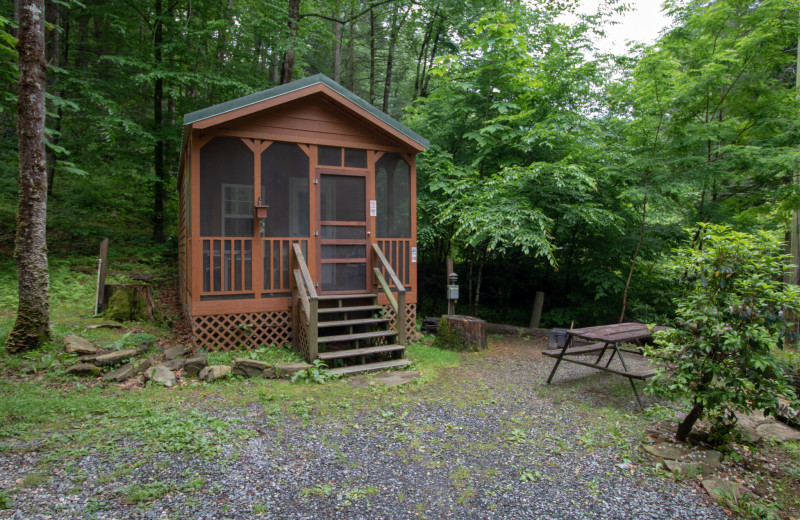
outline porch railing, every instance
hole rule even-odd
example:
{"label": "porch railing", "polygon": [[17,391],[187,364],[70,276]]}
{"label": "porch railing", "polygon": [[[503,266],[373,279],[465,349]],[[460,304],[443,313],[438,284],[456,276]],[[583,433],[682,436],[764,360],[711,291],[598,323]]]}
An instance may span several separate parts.
{"label": "porch railing", "polygon": [[299,349],[309,363],[316,359],[318,354],[318,295],[315,288],[303,253],[300,244],[294,243],[292,247],[292,268],[293,276],[291,281],[292,295],[292,318],[293,344]]}
{"label": "porch railing", "polygon": [[[377,244],[373,244],[372,248],[374,260],[372,264],[381,266],[373,268],[373,286],[376,293],[379,287],[381,288],[389,301],[395,313],[395,319],[398,343],[401,345],[406,345],[406,328],[407,324],[406,311],[406,289],[401,281]],[[382,274],[385,273],[391,282],[391,287]],[[391,293],[393,292],[397,293],[397,298]]]}

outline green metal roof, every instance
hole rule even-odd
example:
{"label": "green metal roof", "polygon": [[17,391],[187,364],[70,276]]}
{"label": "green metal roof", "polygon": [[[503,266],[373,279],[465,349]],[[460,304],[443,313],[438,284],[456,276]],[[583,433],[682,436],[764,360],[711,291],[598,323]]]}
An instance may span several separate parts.
{"label": "green metal roof", "polygon": [[209,107],[184,115],[184,125],[190,125],[196,122],[270,99],[274,98],[318,84],[323,84],[379,119],[399,132],[426,148],[430,145],[429,141],[387,114],[362,99],[323,74],[318,74],[295,81]]}

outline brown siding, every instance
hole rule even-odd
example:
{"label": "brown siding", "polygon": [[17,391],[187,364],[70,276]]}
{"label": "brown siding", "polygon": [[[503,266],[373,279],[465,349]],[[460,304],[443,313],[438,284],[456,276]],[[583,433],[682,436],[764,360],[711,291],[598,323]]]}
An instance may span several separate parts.
{"label": "brown siding", "polygon": [[367,147],[373,145],[396,146],[396,141],[385,135],[375,127],[351,115],[347,115],[340,109],[320,97],[315,96],[298,101],[292,102],[267,112],[244,117],[219,126],[214,129],[243,132],[262,136],[269,139],[301,142],[335,142],[342,146]]}

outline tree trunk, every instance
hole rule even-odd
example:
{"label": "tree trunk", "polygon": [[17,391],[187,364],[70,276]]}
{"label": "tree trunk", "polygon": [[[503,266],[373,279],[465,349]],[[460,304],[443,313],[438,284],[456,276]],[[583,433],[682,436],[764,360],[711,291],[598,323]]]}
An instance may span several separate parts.
{"label": "tree trunk", "polygon": [[45,73],[46,65],[44,59],[44,0],[21,0],[17,49],[19,54],[18,122],[19,176],[19,199],[15,245],[15,255],[18,271],[19,302],[16,321],[6,340],[5,347],[9,352],[18,352],[40,347],[50,336],[49,321],[49,279],[46,244],[47,176],[45,154]]}
{"label": "tree trunk", "polygon": [[295,64],[295,42],[298,32],[298,25],[300,13],[300,6],[301,0],[289,0],[289,19],[288,23],[290,40],[289,47],[284,53],[281,69],[281,84],[290,83],[293,79],[293,72]]}
{"label": "tree trunk", "polygon": [[[153,100],[154,114],[154,122],[153,131],[156,139],[154,149],[154,171],[155,175],[154,196],[153,239],[156,243],[164,243],[164,207],[166,172],[164,166],[164,142],[162,138],[163,110],[163,79],[159,73],[155,80]],[[154,64],[157,71],[161,68],[162,62],[163,22],[163,9],[162,0],[155,0],[155,7],[154,18],[155,22],[154,33]]]}
{"label": "tree trunk", "polygon": [[[45,59],[48,67],[52,65],[58,67],[60,64],[60,34],[59,3],[50,0],[46,0],[45,13],[46,22],[54,28],[49,30],[45,42]],[[56,160],[56,156],[54,152],[46,150],[46,161],[48,172],[47,176],[48,180],[47,186],[48,196],[52,196],[54,180]],[[51,144],[58,145],[60,134],[60,120],[63,113],[60,103],[55,118],[55,122],[51,117],[48,126],[54,130],[50,138]],[[47,79],[47,90],[54,93],[58,78],[57,73],[51,73]],[[63,96],[63,92],[58,94]]]}
{"label": "tree trunk", "polygon": [[375,73],[376,51],[375,41],[376,37],[375,31],[376,19],[374,9],[370,7],[369,14],[370,21],[369,30],[370,67],[369,71],[369,102],[374,105],[375,101]]}
{"label": "tree trunk", "polygon": [[354,93],[354,79],[355,75],[354,68],[354,27],[355,23],[353,19],[354,7],[351,7],[351,11],[349,25],[348,59],[348,70],[349,90]]}
{"label": "tree trunk", "polygon": [[[335,82],[340,83],[341,81],[341,65],[342,43],[341,35],[342,31],[342,24],[336,20],[334,23],[334,38],[333,53],[334,57],[333,70],[333,78]],[[333,14],[336,16],[337,12]]]}
{"label": "tree trunk", "polygon": [[679,425],[676,434],[676,439],[681,442],[685,442],[687,439],[694,425],[702,415],[704,407],[700,403],[695,403],[693,407],[689,413]]}
{"label": "tree trunk", "polygon": [[[637,259],[645,234],[646,228],[646,218],[647,194],[645,193],[643,197],[642,220],[639,237],[630,268],[623,292],[622,307],[619,323],[624,321],[627,303],[627,298],[629,289]],[[647,189],[649,174],[647,171],[645,179],[645,190]]]}
{"label": "tree trunk", "polygon": [[480,299],[480,295],[482,280],[482,274],[486,258],[486,252],[485,250],[480,253],[478,267],[476,283],[475,290],[475,295],[473,305],[473,315],[478,316],[478,308]]}
{"label": "tree trunk", "polygon": [[464,350],[471,351],[484,350],[488,348],[487,339],[487,326],[486,321],[473,317],[457,315],[447,315],[442,318],[447,325],[446,329],[440,326],[437,332],[437,336],[443,336],[449,333],[451,338],[444,338],[449,345],[451,349],[460,351]]}

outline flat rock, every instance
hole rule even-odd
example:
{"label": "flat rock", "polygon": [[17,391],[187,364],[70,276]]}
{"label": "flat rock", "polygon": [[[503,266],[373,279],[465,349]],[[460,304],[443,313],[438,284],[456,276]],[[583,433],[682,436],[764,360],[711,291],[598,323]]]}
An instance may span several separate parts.
{"label": "flat rock", "polygon": [[381,383],[388,387],[398,386],[409,383],[421,375],[419,371],[391,371],[389,372],[384,372],[373,376],[373,380]]}
{"label": "flat rock", "polygon": [[226,365],[216,365],[214,366],[208,366],[204,368],[199,372],[198,377],[201,380],[209,383],[228,376],[231,372],[231,367]]}
{"label": "flat rock", "polygon": [[681,460],[692,451],[689,448],[681,445],[664,443],[655,443],[657,444],[644,445],[644,450],[657,457],[670,460]]}
{"label": "flat rock", "polygon": [[145,375],[146,379],[163,385],[169,387],[173,386],[176,382],[176,378],[173,372],[163,365],[157,365],[157,366],[150,368],[145,371]]}
{"label": "flat rock", "polygon": [[710,478],[702,481],[702,486],[711,497],[717,500],[722,500],[726,494],[736,498],[740,498],[750,492],[744,486],[717,478]]}
{"label": "flat rock", "polygon": [[117,323],[113,322],[102,322],[104,323],[86,325],[88,326],[85,327],[89,329],[108,328],[121,328],[122,324]]}
{"label": "flat rock", "polygon": [[91,377],[97,376],[101,373],[101,369],[97,366],[93,364],[87,363],[80,363],[66,369],[66,373],[78,376]]}
{"label": "flat rock", "polygon": [[183,374],[186,376],[194,376],[199,374],[199,372],[207,366],[207,354],[203,353],[199,353],[187,359],[184,365],[183,370]]}
{"label": "flat rock", "polygon": [[172,360],[184,357],[187,353],[189,349],[187,345],[175,345],[164,349],[163,353],[166,360]]}
{"label": "flat rock", "polygon": [[140,349],[136,348],[137,349],[126,349],[101,355],[94,358],[94,364],[100,366],[108,366],[118,364],[130,358],[134,357],[140,353]]}
{"label": "flat rock", "polygon": [[64,339],[66,353],[73,353],[81,355],[89,355],[97,353],[100,349],[95,344],[89,340],[75,335],[67,335]]}
{"label": "flat rock", "polygon": [[108,381],[121,382],[131,377],[135,376],[149,368],[152,364],[152,361],[148,358],[142,360],[131,362],[121,366],[115,370],[104,375],[103,379]]}
{"label": "flat rock", "polygon": [[782,423],[773,420],[771,422],[759,425],[755,431],[769,441],[782,442],[800,440],[800,431]]}
{"label": "flat rock", "polygon": [[706,475],[713,474],[717,468],[709,464],[692,462],[682,462],[666,459],[663,462],[664,466],[671,472],[681,475]]}
{"label": "flat rock", "polygon": [[165,362],[160,365],[172,371],[174,371],[183,368],[187,360],[183,358],[176,358],[178,359],[173,359]]}
{"label": "flat rock", "polygon": [[277,363],[275,365],[276,373],[278,378],[287,379],[291,378],[294,374],[300,371],[308,369],[311,365],[304,363]]}
{"label": "flat rock", "polygon": [[255,377],[262,376],[265,370],[272,368],[272,364],[262,361],[254,360],[246,358],[236,358],[231,365],[233,375],[239,375],[249,377]]}

